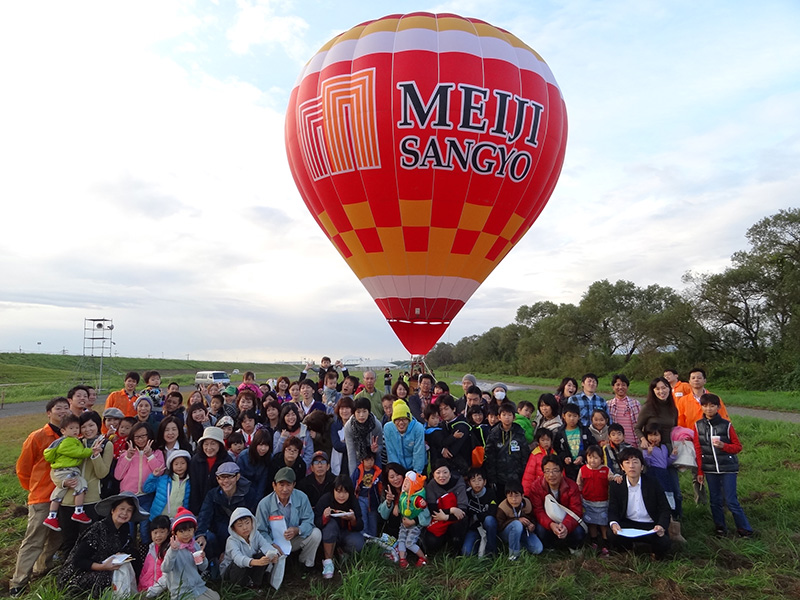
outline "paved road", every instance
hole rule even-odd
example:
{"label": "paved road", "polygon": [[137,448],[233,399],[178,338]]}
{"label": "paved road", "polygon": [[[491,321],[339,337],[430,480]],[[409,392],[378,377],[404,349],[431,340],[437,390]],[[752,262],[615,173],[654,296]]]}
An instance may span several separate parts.
{"label": "paved road", "polygon": [[[732,406],[728,406],[729,413],[733,415],[739,415],[764,419],[796,423],[800,423],[800,413],[792,413]],[[34,414],[45,414],[46,401],[35,401],[12,404],[6,404],[0,411],[0,418]],[[528,389],[533,389],[541,391],[553,391],[548,387],[519,384],[508,384],[509,391]],[[460,381],[455,381],[449,385],[453,393],[458,395],[461,385]],[[479,387],[486,390],[495,382],[479,381]],[[181,387],[181,391],[185,396],[193,390],[193,386]],[[107,395],[99,395],[98,404],[104,403]]]}

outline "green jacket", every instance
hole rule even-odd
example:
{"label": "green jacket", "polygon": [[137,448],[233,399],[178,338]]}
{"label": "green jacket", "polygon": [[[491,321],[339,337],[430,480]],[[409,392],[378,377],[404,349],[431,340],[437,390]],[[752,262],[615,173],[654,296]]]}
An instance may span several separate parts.
{"label": "green jacket", "polygon": [[85,447],[79,438],[61,437],[52,443],[49,447],[44,450],[44,457],[46,461],[50,463],[52,469],[57,469],[73,467],[77,467],[81,465],[84,459],[90,457],[93,449]]}

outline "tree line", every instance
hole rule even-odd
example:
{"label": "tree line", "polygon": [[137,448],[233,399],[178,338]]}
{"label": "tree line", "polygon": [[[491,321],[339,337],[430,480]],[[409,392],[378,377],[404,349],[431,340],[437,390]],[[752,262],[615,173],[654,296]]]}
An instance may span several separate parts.
{"label": "tree line", "polygon": [[685,272],[682,280],[686,287],[680,291],[657,285],[641,287],[627,280],[593,282],[577,304],[542,301],[518,307],[514,322],[503,327],[494,327],[481,334],[464,337],[456,343],[439,342],[425,358],[432,367],[460,364],[471,370],[543,377],[578,376],[587,370],[606,375],[620,370],[635,378],[648,379],[670,366],[684,373],[694,366],[703,366],[716,383],[746,389],[800,390],[800,323],[797,316],[800,305],[800,208],[790,208],[763,219],[747,229],[748,249],[733,254],[730,266],[720,273]]}

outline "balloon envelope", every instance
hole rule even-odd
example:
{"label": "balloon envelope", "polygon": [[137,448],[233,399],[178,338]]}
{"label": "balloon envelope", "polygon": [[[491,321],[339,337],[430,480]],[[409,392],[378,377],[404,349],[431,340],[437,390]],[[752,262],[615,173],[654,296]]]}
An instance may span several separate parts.
{"label": "balloon envelope", "polygon": [[563,164],[568,124],[563,99],[549,67],[535,51],[511,34],[479,20],[448,14],[415,13],[389,16],[357,26],[326,43],[303,69],[291,94],[286,119],[286,150],[295,182],[311,214],[374,299],[401,342],[411,354],[427,354],[477,288],[533,224],[550,197]]}

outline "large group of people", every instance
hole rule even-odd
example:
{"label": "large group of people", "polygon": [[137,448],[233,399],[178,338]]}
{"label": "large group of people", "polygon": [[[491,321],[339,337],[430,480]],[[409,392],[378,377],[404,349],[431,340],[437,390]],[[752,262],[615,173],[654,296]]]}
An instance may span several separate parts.
{"label": "large group of people", "polygon": [[121,390],[109,394],[102,412],[95,412],[90,389],[80,385],[47,403],[48,423],[28,436],[16,466],[20,483],[28,492],[28,522],[10,587],[11,596],[22,594],[32,576],[52,570],[56,552],[63,558],[57,576],[60,587],[96,595],[128,584],[151,598],[167,592],[171,598],[219,598],[207,581],[224,580],[243,586],[282,586],[287,558],[296,556],[302,569],[320,569],[324,579],[334,577],[336,552],[357,552],[367,543],[377,543],[400,568],[427,565],[430,556],[448,546],[452,552],[489,557],[504,554],[510,561],[554,547],[576,552],[581,545],[600,555],[635,547],[664,558],[681,537],[682,497],[678,469],[691,470],[695,500],[704,503],[707,489],[715,534],[727,535],[724,506],[730,510],[739,536],[754,534],[736,495],[737,454],[743,449],[720,398],[706,389],[706,372],[694,368],[684,383],[672,369],[651,381],[644,404],[628,396],[629,379],[620,373],[612,377],[613,399],[597,395],[598,377],[588,372],[579,381],[566,376],[554,394],[542,393],[536,405],[526,400],[513,403],[507,384],[495,383],[483,391],[473,375],[463,375],[460,394],[428,373],[400,374],[394,384],[388,368],[380,392],[375,371],[365,371],[361,380],[324,357],[316,377],[309,377],[310,364],[295,381],[285,376],[259,384],[249,371],[239,386],[202,386],[185,397],[174,382],[163,388],[159,372],[127,373]]}

